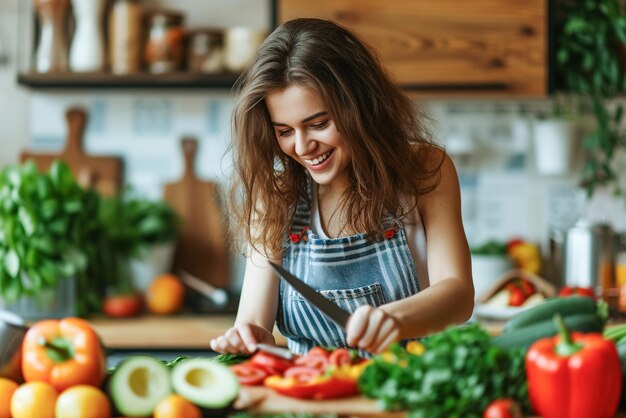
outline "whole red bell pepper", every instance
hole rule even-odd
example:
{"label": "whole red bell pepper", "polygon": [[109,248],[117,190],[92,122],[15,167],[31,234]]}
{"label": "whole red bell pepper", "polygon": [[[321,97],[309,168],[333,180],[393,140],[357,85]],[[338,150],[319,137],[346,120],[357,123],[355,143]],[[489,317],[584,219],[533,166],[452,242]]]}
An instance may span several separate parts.
{"label": "whole red bell pepper", "polygon": [[569,333],[561,316],[558,315],[554,318],[560,333],[554,337],[545,338],[536,342],[530,347],[525,360],[529,397],[535,412],[545,418],[609,418],[614,416],[620,400],[622,381],[620,361],[614,342],[604,339],[600,333]]}
{"label": "whole red bell pepper", "polygon": [[39,381],[47,382],[60,391],[75,385],[84,384],[99,387],[102,383],[106,374],[106,353],[96,332],[87,321],[79,318],[67,318],[59,320],[48,319],[37,322],[30,327],[25,336],[22,345],[22,371],[26,382]]}

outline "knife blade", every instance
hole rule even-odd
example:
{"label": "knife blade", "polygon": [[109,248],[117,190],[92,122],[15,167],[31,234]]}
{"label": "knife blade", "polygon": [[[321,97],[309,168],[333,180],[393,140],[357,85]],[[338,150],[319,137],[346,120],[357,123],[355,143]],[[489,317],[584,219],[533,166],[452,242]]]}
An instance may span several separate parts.
{"label": "knife blade", "polygon": [[257,343],[256,345],[259,350],[287,360],[291,360],[294,358],[294,354],[288,349],[281,347],[271,345],[262,343]]}
{"label": "knife blade", "polygon": [[349,317],[350,319],[351,314],[338,306],[326,298],[317,291],[299,279],[283,268],[270,261],[269,262],[276,273],[289,284],[309,302],[335,323],[345,330]]}

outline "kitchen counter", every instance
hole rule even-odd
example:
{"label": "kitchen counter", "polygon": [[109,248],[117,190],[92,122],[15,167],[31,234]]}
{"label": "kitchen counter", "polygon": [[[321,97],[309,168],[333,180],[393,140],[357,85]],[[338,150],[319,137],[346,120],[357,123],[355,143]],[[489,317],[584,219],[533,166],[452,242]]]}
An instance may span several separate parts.
{"label": "kitchen counter", "polygon": [[[111,349],[127,350],[146,349],[175,350],[179,349],[210,350],[210,340],[221,335],[232,326],[235,320],[235,314],[206,314],[204,315],[182,315],[164,316],[144,315],[132,318],[116,319],[101,317],[89,319],[103,340],[104,345]],[[500,333],[504,324],[500,321],[485,321],[480,324],[492,334],[496,335]],[[286,340],[275,328],[274,336],[278,345],[287,346]]]}
{"label": "kitchen counter", "polygon": [[[221,335],[232,326],[235,320],[235,315],[185,315],[163,316],[143,315],[138,317],[117,319],[103,317],[91,318],[90,321],[102,339],[104,344],[108,349],[121,350],[155,349],[164,350],[210,350],[210,340]],[[286,340],[275,330],[274,334],[277,344],[286,346]]]}

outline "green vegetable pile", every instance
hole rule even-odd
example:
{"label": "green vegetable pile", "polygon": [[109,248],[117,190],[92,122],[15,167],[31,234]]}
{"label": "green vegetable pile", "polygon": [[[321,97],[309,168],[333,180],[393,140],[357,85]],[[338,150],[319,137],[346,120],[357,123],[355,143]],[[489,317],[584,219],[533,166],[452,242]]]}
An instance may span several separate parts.
{"label": "green vegetable pile", "polygon": [[411,418],[449,418],[453,417],[480,418],[484,410],[491,401],[500,398],[512,398],[518,401],[526,413],[530,411],[524,365],[524,352],[520,350],[507,351],[491,344],[491,336],[479,324],[453,327],[426,338],[422,342],[427,350],[420,356],[410,354],[402,346],[394,345],[391,349],[394,359],[390,360],[385,354],[374,358],[372,364],[365,369],[359,381],[360,390],[367,397],[379,399],[385,410],[408,410]]}

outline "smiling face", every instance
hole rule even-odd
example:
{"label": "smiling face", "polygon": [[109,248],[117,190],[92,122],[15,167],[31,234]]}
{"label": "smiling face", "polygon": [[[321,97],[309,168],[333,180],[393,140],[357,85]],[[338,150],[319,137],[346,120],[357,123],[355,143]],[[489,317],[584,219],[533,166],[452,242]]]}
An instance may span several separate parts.
{"label": "smiling face", "polygon": [[321,185],[337,186],[349,182],[348,169],[351,159],[351,155],[343,137],[337,130],[332,117],[328,112],[319,94],[311,88],[295,85],[269,93],[265,99],[279,145],[283,152],[306,168],[315,182]]}

